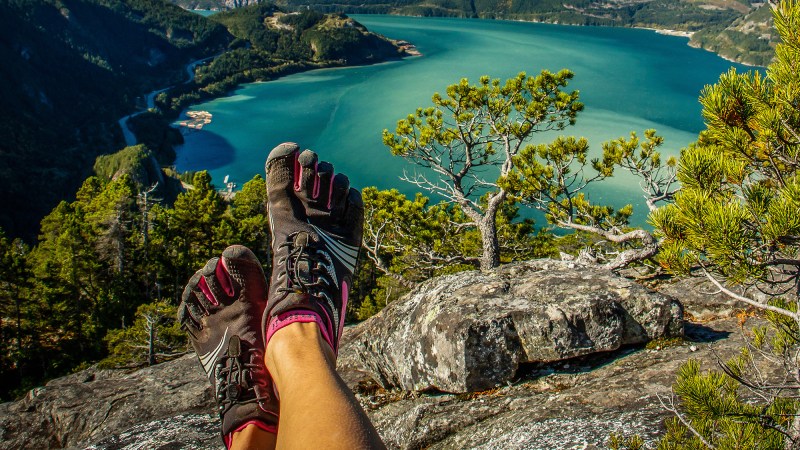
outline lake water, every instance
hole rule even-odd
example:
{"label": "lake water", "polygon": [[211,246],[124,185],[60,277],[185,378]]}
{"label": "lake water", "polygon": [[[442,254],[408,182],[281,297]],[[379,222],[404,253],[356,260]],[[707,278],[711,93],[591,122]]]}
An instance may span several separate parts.
{"label": "lake water", "polygon": [[[289,140],[315,150],[349,176],[354,187],[396,188],[411,196],[417,189],[399,179],[404,169],[413,171],[415,167],[390,153],[380,140],[383,128],[394,130],[396,122],[419,107],[429,106],[431,95],[465,76],[475,82],[482,74],[504,79],[523,71],[533,75],[544,69],[555,71],[569,67],[576,75],[568,89],[579,89],[586,107],[574,126],[559,133],[587,137],[598,155],[602,142],[654,127],[665,139],[663,154],[677,155],[681,148],[692,142],[703,127],[698,96],[704,85],[713,83],[733,64],[741,71],[749,69],[724,60],[711,53],[686,46],[687,38],[660,35],[650,30],[568,26],[502,21],[357,15],[353,17],[375,32],[415,43],[423,56],[370,66],[320,70],[289,76],[276,81],[244,85],[230,96],[196,105],[189,109],[211,111],[214,120],[201,131],[188,132],[185,144],[179,148],[176,164],[179,170],[209,170],[218,186],[226,175],[240,184],[263,172],[263,163],[271,147]],[[646,210],[636,179],[622,174],[595,187],[589,194],[594,202],[621,205],[635,203],[635,223],[643,224]],[[550,142],[557,134],[535,135],[535,142]]]}

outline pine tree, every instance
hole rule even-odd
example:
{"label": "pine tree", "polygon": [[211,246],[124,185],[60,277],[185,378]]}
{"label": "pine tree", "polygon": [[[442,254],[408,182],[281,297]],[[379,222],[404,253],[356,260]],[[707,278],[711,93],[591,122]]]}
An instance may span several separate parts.
{"label": "pine tree", "polygon": [[[466,78],[446,88],[446,95],[434,94],[432,100],[434,106],[420,109],[398,121],[394,134],[384,129],[383,142],[393,152],[426,170],[403,177],[406,181],[435,194],[458,206],[473,227],[479,230],[481,245],[480,265],[483,270],[495,267],[500,264],[500,250],[497,233],[496,215],[508,196],[507,188],[496,182],[498,177],[506,177],[514,165],[514,157],[527,145],[527,141],[536,133],[551,130],[560,130],[574,123],[578,112],[584,109],[576,91],[569,93],[562,91],[573,76],[572,72],[563,70],[555,74],[545,70],[533,78],[523,73],[504,81],[484,76],[473,86]],[[485,195],[485,202],[479,201]]]}
{"label": "pine tree", "polygon": [[[783,42],[777,46],[775,59],[762,77],[758,72],[738,73],[734,69],[723,75],[715,85],[707,87],[700,96],[707,127],[696,144],[682,151],[677,174],[682,186],[673,203],[651,213],[651,220],[663,242],[659,260],[666,269],[679,273],[700,273],[733,299],[761,310],[770,325],[752,330],[753,338],[741,355],[721,365],[722,371],[701,372],[698,362],[690,362],[682,368],[674,388],[677,398],[668,403],[677,418],[668,423],[668,433],[658,448],[738,448],[785,449],[800,448],[800,361],[797,356],[800,349],[800,168],[800,5],[797,0],[786,0],[774,7],[774,22]],[[764,293],[759,300],[750,295],[759,289]]]}
{"label": "pine tree", "polygon": [[108,333],[104,339],[109,347],[109,357],[104,360],[102,365],[107,367],[153,365],[186,353],[188,346],[186,334],[175,319],[177,312],[177,307],[164,301],[159,301],[142,305],[137,309],[134,322],[126,328],[113,330]]}
{"label": "pine tree", "polygon": [[638,177],[650,212],[658,209],[657,203],[671,201],[676,191],[675,158],[663,160],[658,149],[664,141],[654,130],[646,130],[644,141],[632,132],[629,139],[623,137],[603,143],[603,158],[589,159],[589,143],[585,138],[559,137],[549,144],[527,146],[514,159],[514,168],[498,182],[516,199],[545,213],[548,223],[564,228],[593,234],[624,248],[612,250],[613,255],[581,255],[595,262],[606,258],[605,267],[614,270],[655,256],[660,248],[660,242],[646,229],[631,229],[628,223],[634,207],[629,204],[617,210],[610,206],[594,204],[587,193],[591,185],[612,176],[618,168],[628,171]]}
{"label": "pine tree", "polygon": [[265,267],[266,273],[270,273],[269,268],[271,261],[271,242],[270,231],[266,208],[267,200],[266,184],[263,176],[258,175],[243,185],[241,190],[236,194],[233,200],[231,213],[233,226],[237,229],[233,243],[244,245],[253,251]]}

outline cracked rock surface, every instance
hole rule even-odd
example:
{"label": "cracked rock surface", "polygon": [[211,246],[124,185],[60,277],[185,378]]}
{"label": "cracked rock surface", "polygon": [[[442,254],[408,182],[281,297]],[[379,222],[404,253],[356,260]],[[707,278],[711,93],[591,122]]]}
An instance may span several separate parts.
{"label": "cracked rock surface", "polygon": [[547,260],[536,260],[505,265],[490,272],[469,271],[436,278],[421,284],[404,297],[390,304],[376,316],[359,325],[347,344],[347,353],[355,355],[351,365],[363,367],[384,388],[397,387],[407,390],[434,389],[449,392],[473,392],[491,388],[514,379],[521,364],[553,362],[590,354],[616,350],[625,345],[646,343],[652,339],[683,336],[683,308],[675,299],[646,288],[632,281],[595,266],[583,266],[570,262]]}
{"label": "cracked rock surface", "polygon": [[[451,315],[453,326],[460,323],[459,314],[483,320],[479,326],[461,328],[481,332],[456,335],[481,346],[501,343],[516,353],[516,367],[508,379],[475,392],[451,393],[402,389],[385,384],[363,360],[364,350],[380,343],[364,343],[366,330],[378,323],[388,324],[387,312],[344,332],[338,370],[364,408],[390,449],[579,449],[605,448],[610,432],[639,434],[649,443],[654,442],[669,414],[660,404],[658,397],[668,395],[678,367],[691,357],[702,361],[702,370],[715,369],[717,356],[724,359],[737,353],[743,342],[737,318],[710,318],[702,323],[685,323],[685,338],[648,351],[642,343],[652,337],[677,331],[673,299],[606,272],[557,262],[536,261],[503,267],[490,274],[467,272],[455,280],[437,279],[425,283],[410,295],[441,300],[440,311],[409,308],[416,300],[403,299],[390,307],[408,314],[396,324],[435,323],[437,314]],[[133,372],[92,368],[52,381],[15,402],[0,404],[0,448],[88,448],[102,450],[177,449],[223,449],[210,387],[194,353],[175,360]],[[576,335],[554,333],[549,327],[538,335],[529,329],[528,336],[565,336],[557,342],[577,342],[576,350],[568,352],[551,343],[538,353],[557,357],[531,358],[533,338],[518,339],[517,347],[507,341],[524,333],[519,317],[527,314],[557,324],[585,318]],[[514,308],[523,303],[539,304],[528,293],[536,291],[552,300],[539,306],[541,313],[496,313],[504,298]],[[593,306],[586,300],[569,307],[574,291],[595,299],[602,306]],[[616,335],[588,324],[589,319],[615,325]],[[464,298],[462,309],[450,309],[453,294]],[[617,314],[615,304],[623,305],[628,314]],[[681,289],[672,294],[681,301]],[[447,334],[432,339],[445,339]]]}
{"label": "cracked rock surface", "polygon": [[0,405],[0,440],[3,448],[29,448],[33,449],[79,447],[129,428],[133,425],[158,419],[172,417],[180,413],[212,412],[214,402],[210,386],[194,354],[190,354],[172,361],[129,373],[121,370],[100,370],[93,368],[51,381],[44,386],[32,390],[21,400]]}

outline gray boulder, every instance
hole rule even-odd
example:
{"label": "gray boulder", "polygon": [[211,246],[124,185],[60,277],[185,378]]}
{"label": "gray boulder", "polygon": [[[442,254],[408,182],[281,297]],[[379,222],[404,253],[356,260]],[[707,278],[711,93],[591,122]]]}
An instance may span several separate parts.
{"label": "gray boulder", "polygon": [[174,416],[136,425],[120,433],[103,438],[98,442],[87,447],[86,450],[130,450],[149,449],[172,450],[226,450],[220,437],[220,423],[217,414],[181,414]]}
{"label": "gray boulder", "polygon": [[15,402],[0,404],[0,440],[3,448],[24,448],[37,449],[81,446],[129,428],[136,424],[188,413],[213,413],[215,407],[210,385],[193,353],[176,360],[129,373],[121,370],[99,370],[94,368],[51,381],[44,386],[30,391],[26,398]]}
{"label": "gray boulder", "polygon": [[396,387],[416,391],[432,389],[448,392],[474,392],[502,385],[513,379],[522,363],[545,363],[619,349],[623,345],[643,343],[661,337],[683,336],[682,306],[673,298],[656,292],[595,266],[583,266],[573,262],[538,260],[506,265],[490,272],[470,271],[428,280],[354,330],[342,353],[352,355],[342,363],[362,368],[384,387]]}

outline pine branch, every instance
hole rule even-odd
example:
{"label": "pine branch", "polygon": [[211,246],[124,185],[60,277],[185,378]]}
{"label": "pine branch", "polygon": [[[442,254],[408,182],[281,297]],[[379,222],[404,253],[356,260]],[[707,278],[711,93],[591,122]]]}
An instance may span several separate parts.
{"label": "pine branch", "polygon": [[683,425],[705,445],[710,449],[716,450],[716,447],[711,444],[693,427],[677,409],[674,403],[674,395],[675,394],[671,395],[669,400],[670,406],[667,406],[662,399],[661,395],[656,395],[659,401],[663,408],[672,413],[676,416]]}
{"label": "pine branch", "polygon": [[725,287],[711,275],[706,270],[704,265],[702,269],[706,277],[723,293],[730,297],[761,309],[768,310],[785,316],[791,318],[796,321],[800,321],[800,315],[792,312],[786,309],[763,303],[737,294],[731,291]]}
{"label": "pine branch", "polygon": [[638,240],[642,242],[644,248],[626,250],[621,252],[611,261],[604,265],[605,269],[614,270],[624,267],[633,262],[640,261],[651,257],[658,253],[659,248],[658,243],[650,233],[642,229],[638,229],[622,234],[600,228],[596,226],[577,224],[573,222],[558,221],[558,226],[584,231],[599,235],[610,241],[618,244]]}

